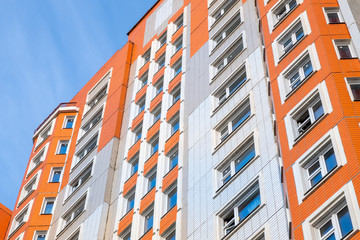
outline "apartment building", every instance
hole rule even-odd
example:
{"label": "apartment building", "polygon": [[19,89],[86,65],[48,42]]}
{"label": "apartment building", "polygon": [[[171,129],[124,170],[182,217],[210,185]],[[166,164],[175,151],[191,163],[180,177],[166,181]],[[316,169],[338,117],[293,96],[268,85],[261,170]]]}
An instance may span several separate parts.
{"label": "apartment building", "polygon": [[70,102],[59,105],[35,131],[33,138],[34,145],[5,239],[62,239],[66,240],[91,239],[195,239],[247,239],[251,240],[276,239],[357,239],[360,223],[358,163],[360,127],[358,107],[360,79],[359,63],[360,19],[356,14],[360,9],[360,3],[353,1],[273,0],[159,0],[128,33],[128,43],[114,54]]}
{"label": "apartment building", "polygon": [[292,237],[296,239],[359,239],[359,165],[359,101],[360,66],[359,59],[359,15],[360,5],[358,1],[324,1],[300,0],[268,1],[259,1],[259,8],[274,106],[276,114],[276,124],[282,156],[291,216]]}

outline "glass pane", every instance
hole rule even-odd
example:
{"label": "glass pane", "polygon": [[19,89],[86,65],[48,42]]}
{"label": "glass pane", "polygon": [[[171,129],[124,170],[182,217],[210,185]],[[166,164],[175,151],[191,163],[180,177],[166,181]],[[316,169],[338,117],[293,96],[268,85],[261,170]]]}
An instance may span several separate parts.
{"label": "glass pane", "polygon": [[153,213],[152,213],[146,217],[146,226],[145,231],[147,231],[152,228],[153,224]]}
{"label": "glass pane", "polygon": [[130,197],[130,199],[128,201],[128,209],[126,210],[131,211],[129,210],[133,209],[134,205],[134,196]]}
{"label": "glass pane", "polygon": [[177,130],[178,132],[179,126],[179,120],[175,120],[177,121],[173,123],[172,128],[172,134],[174,134]]}
{"label": "glass pane", "polygon": [[326,240],[336,240],[335,234],[333,232],[330,236],[325,239]]}
{"label": "glass pane", "polygon": [[156,182],[156,174],[153,175],[155,176],[153,176],[149,179],[149,183],[148,190],[151,190],[154,186],[155,188]]}
{"label": "glass pane", "polygon": [[37,238],[37,240],[45,240],[46,236],[45,234],[41,234],[43,235],[38,235]]}
{"label": "glass pane", "polygon": [[247,149],[235,162],[235,172],[237,172],[241,169],[255,156],[255,152],[254,145],[253,145]]}
{"label": "glass pane", "polygon": [[290,38],[286,40],[283,44],[284,53],[286,53],[293,45],[292,41],[291,36],[289,36]]}
{"label": "glass pane", "polygon": [[52,181],[54,183],[58,183],[60,179],[61,173],[61,171],[54,171]]}
{"label": "glass pane", "polygon": [[345,207],[337,214],[338,216],[339,223],[342,237],[346,235],[353,230],[353,227],[350,216],[348,209],[348,207]]}
{"label": "glass pane", "polygon": [[327,13],[328,19],[329,19],[329,23],[340,23],[340,19],[339,18],[338,13]]}
{"label": "glass pane", "polygon": [[304,35],[304,33],[302,28],[301,26],[299,30],[297,30],[297,32],[295,33],[297,41],[301,39]]}
{"label": "glass pane", "polygon": [[68,143],[67,145],[67,143],[63,143],[62,145],[61,143],[59,154],[66,154],[67,150]]}
{"label": "glass pane", "polygon": [[331,220],[328,221],[328,222],[323,225],[320,229],[320,233],[322,237],[326,235],[328,233],[333,229],[333,226]]}
{"label": "glass pane", "polygon": [[138,170],[138,162],[136,161],[132,166],[132,168],[131,175],[135,174]]}
{"label": "glass pane", "polygon": [[44,214],[51,214],[52,212],[53,207],[54,203],[55,202],[47,202],[45,207]]}
{"label": "glass pane", "polygon": [[237,80],[232,83],[229,87],[229,95],[230,95],[244,83],[247,77],[246,74],[245,70],[237,79]]}
{"label": "glass pane", "polygon": [[157,141],[153,143],[152,148],[152,154],[154,154],[157,150],[158,152],[158,139]]}
{"label": "glass pane", "polygon": [[312,65],[310,61],[309,62],[305,64],[303,68],[304,72],[304,74],[305,78],[310,75],[313,71]]}
{"label": "glass pane", "polygon": [[72,128],[74,120],[75,119],[68,119],[66,123],[66,128]]}
{"label": "glass pane", "polygon": [[170,196],[169,197],[169,209],[170,209],[176,205],[177,203],[177,193],[176,191]]}
{"label": "glass pane", "polygon": [[177,165],[178,163],[178,153],[177,153],[173,155],[170,160],[170,169],[171,169]]}
{"label": "glass pane", "polygon": [[249,105],[243,110],[242,111],[232,122],[232,131],[233,131],[243,123],[245,119],[246,119],[250,116],[251,112],[250,109],[250,105]]}
{"label": "glass pane", "polygon": [[360,84],[351,84],[350,87],[351,85],[351,89],[353,96],[354,100],[360,100]]}
{"label": "glass pane", "polygon": [[313,109],[314,113],[315,121],[321,117],[324,113],[323,107],[322,106],[321,101],[319,101],[314,105]]}
{"label": "glass pane", "polygon": [[352,57],[349,46],[345,45],[346,46],[338,46],[338,50],[340,55],[340,58],[352,58]]}
{"label": "glass pane", "polygon": [[337,163],[333,149],[331,149],[326,153],[324,155],[325,160],[327,171],[328,172],[329,172],[334,169],[337,165]]}
{"label": "glass pane", "polygon": [[322,178],[322,175],[320,171],[319,173],[314,176],[310,179],[311,184],[311,188],[312,187],[318,183]]}
{"label": "glass pane", "polygon": [[295,88],[300,84],[301,80],[299,72],[297,72],[292,76],[290,78],[290,85],[291,89],[294,89]]}
{"label": "glass pane", "polygon": [[260,193],[258,189],[255,193],[241,205],[239,207],[239,220],[241,221],[244,219],[259,206],[261,202],[260,197]]}
{"label": "glass pane", "polygon": [[310,176],[316,171],[320,168],[320,164],[319,161],[317,161],[311,166],[310,167],[308,170],[309,176]]}
{"label": "glass pane", "polygon": [[292,0],[289,2],[289,6],[290,10],[294,8],[297,4],[297,1],[296,0]]}

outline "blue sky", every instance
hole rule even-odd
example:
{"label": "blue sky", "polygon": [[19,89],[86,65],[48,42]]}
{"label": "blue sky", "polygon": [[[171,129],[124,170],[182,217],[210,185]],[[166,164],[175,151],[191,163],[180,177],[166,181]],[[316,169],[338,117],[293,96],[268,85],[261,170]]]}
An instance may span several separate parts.
{"label": "blue sky", "polygon": [[0,124],[1,128],[0,141],[0,202],[12,210],[14,206],[32,147],[32,137],[34,129],[44,120],[59,103],[69,101],[111,56],[127,42],[127,33],[157,0],[108,0],[104,1],[96,0],[63,0],[59,1],[21,0],[10,0],[1,2],[0,15],[0,63],[1,99],[0,103],[1,111]]}

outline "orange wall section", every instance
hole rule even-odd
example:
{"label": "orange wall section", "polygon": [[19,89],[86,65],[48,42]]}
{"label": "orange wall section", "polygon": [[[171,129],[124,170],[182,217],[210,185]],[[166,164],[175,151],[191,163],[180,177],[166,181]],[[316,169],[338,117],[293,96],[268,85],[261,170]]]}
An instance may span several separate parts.
{"label": "orange wall section", "polygon": [[0,239],[5,239],[5,235],[7,231],[9,225],[12,212],[12,211],[2,204],[0,202]]}

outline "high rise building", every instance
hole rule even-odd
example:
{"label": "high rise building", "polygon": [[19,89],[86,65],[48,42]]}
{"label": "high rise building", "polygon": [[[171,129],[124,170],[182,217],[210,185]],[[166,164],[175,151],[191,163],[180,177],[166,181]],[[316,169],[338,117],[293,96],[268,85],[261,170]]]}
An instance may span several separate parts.
{"label": "high rise building", "polygon": [[242,239],[257,240],[280,239],[356,239],[360,228],[359,189],[359,130],[360,68],[358,54],[360,50],[359,15],[360,3],[349,0],[230,0],[159,0],[128,33],[128,43],[114,54],[111,58],[79,92],[70,102],[60,104],[36,130],[33,137],[34,145],[5,239],[62,239],[66,240],[89,239],[195,239]]}

